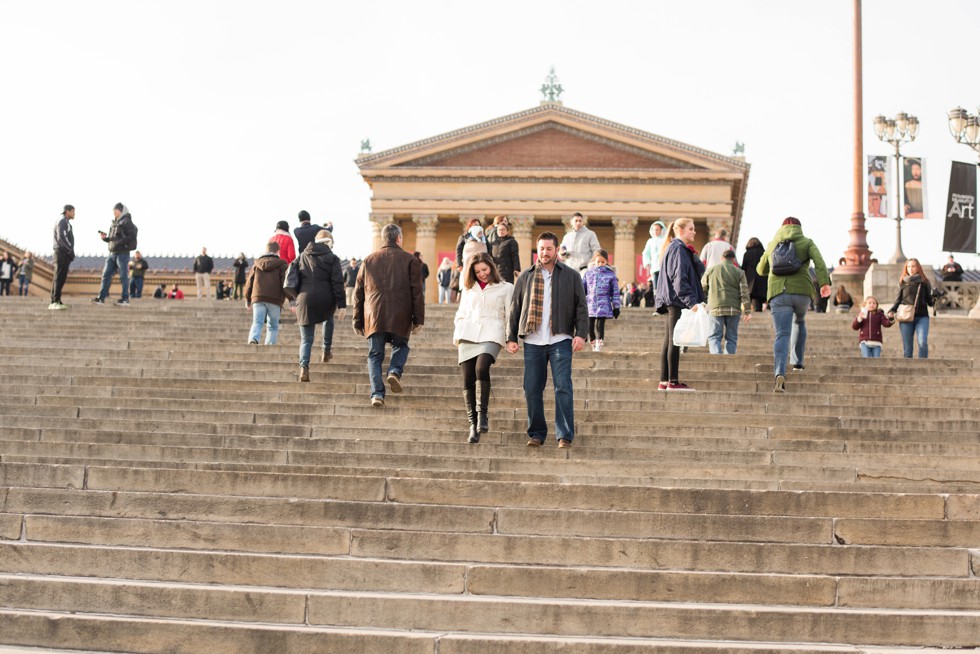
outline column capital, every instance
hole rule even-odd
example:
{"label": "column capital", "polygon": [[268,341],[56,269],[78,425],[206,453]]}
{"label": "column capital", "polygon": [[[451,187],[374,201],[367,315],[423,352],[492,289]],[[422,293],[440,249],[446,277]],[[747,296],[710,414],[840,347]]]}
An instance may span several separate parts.
{"label": "column capital", "polygon": [[387,224],[395,222],[394,214],[371,213],[369,216],[369,220],[380,229],[382,227]]}
{"label": "column capital", "polygon": [[508,215],[507,217],[510,224],[512,234],[516,238],[531,238],[535,221],[535,216],[531,215]]}
{"label": "column capital", "polygon": [[412,220],[417,226],[417,233],[419,237],[434,237],[436,233],[439,221],[437,214],[412,214]]}
{"label": "column capital", "polygon": [[614,229],[616,239],[633,239],[635,235],[635,230],[640,219],[636,216],[618,216],[611,219]]}
{"label": "column capital", "polygon": [[705,221],[709,232],[707,236],[709,240],[715,237],[713,236],[721,229],[725,229],[728,233],[727,239],[731,239],[733,232],[734,218],[730,217],[723,218],[706,218]]}
{"label": "column capital", "polygon": [[482,225],[485,219],[485,214],[459,214],[459,221],[464,227],[470,220],[475,219],[479,220]]}

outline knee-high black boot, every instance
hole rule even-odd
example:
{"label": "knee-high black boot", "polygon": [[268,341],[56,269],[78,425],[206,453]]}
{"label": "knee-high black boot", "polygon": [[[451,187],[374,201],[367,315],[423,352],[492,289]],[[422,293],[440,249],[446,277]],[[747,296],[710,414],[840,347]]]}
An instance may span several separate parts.
{"label": "knee-high black boot", "polygon": [[476,392],[479,404],[478,413],[478,431],[481,433],[486,433],[489,431],[488,420],[488,406],[490,395],[491,385],[490,381],[482,381],[478,380],[476,383]]}
{"label": "knee-high black boot", "polygon": [[477,427],[476,393],[474,387],[464,388],[464,399],[466,404],[467,414],[469,424],[468,443],[478,443],[480,436]]}

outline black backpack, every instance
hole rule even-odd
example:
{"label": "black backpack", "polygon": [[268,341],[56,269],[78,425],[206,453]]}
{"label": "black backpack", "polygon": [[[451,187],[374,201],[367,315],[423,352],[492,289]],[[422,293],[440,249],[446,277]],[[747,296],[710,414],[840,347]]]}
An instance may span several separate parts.
{"label": "black backpack", "polygon": [[770,265],[772,274],[779,276],[788,276],[796,273],[802,268],[802,264],[797,256],[795,242],[788,239],[777,244],[770,257]]}

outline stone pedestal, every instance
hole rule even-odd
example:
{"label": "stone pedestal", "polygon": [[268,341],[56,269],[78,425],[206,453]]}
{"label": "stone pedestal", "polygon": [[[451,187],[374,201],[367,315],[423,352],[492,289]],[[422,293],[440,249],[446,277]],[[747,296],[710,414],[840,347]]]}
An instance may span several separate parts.
{"label": "stone pedestal", "polygon": [[[841,267],[834,270],[831,274],[832,293],[836,293],[840,286],[844,286],[847,291],[853,298],[855,307],[859,307],[863,302],[864,298],[867,294],[865,287],[866,281],[869,277],[869,273],[859,270],[849,269],[846,267]],[[829,301],[829,306],[828,311],[833,311],[833,294]]]}
{"label": "stone pedestal", "polygon": [[865,276],[863,297],[872,295],[877,299],[880,307],[887,311],[890,307],[898,293],[898,287],[904,264],[894,264],[872,263]]}
{"label": "stone pedestal", "polygon": [[426,284],[425,300],[427,304],[435,304],[438,299],[438,285],[436,274],[439,264],[436,246],[436,236],[438,224],[438,215],[432,214],[413,214],[412,219],[416,226],[416,237],[415,250],[421,254],[424,262],[429,266],[430,276]]}
{"label": "stone pedestal", "polygon": [[975,319],[980,319],[980,298],[977,303],[972,310],[968,314],[969,317]]}
{"label": "stone pedestal", "polygon": [[531,215],[509,215],[508,218],[511,228],[511,232],[518,244],[519,255],[521,266],[521,270],[525,270],[532,265],[532,253],[536,250],[536,245],[533,239],[532,231],[535,223],[535,218]]}

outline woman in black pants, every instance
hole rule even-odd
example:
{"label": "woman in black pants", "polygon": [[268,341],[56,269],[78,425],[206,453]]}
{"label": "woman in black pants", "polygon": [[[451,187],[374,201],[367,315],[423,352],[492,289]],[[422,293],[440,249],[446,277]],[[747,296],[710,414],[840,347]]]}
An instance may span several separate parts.
{"label": "woman in black pants", "polygon": [[661,375],[658,390],[671,391],[690,391],[694,389],[679,381],[679,368],[680,348],[673,344],[673,330],[684,308],[697,312],[699,304],[706,300],[700,281],[705,269],[692,245],[696,234],[695,226],[691,218],[679,218],[669,226],[661,254],[661,267],[656,294],[656,311],[667,316],[665,335],[661,358]]}

